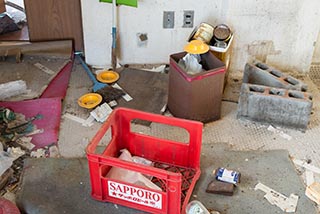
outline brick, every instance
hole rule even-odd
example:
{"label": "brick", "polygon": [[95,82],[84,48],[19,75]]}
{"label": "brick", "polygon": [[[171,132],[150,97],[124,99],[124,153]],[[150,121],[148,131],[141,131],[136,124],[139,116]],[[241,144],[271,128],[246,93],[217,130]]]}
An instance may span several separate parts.
{"label": "brick", "polygon": [[289,75],[282,72],[275,68],[261,62],[257,61],[253,63],[247,63],[245,66],[243,78],[243,83],[248,83],[252,84],[268,86],[277,88],[281,88],[293,90],[297,90],[305,92],[307,91],[308,87],[306,84],[299,80]]}
{"label": "brick", "polygon": [[297,129],[302,131],[306,131],[309,121],[312,108],[312,96],[310,93],[292,90],[276,88],[258,85],[243,83],[241,88],[238,107],[237,117],[259,122],[277,125]]}
{"label": "brick", "polygon": [[234,191],[234,186],[233,184],[220,181],[214,180],[208,184],[208,186],[206,190],[207,193],[220,194],[230,196],[232,196]]}

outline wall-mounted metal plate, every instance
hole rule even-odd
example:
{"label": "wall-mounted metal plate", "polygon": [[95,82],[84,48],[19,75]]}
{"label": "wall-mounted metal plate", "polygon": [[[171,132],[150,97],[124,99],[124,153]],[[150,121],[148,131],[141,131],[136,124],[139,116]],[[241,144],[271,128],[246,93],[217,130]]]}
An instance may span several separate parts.
{"label": "wall-mounted metal plate", "polygon": [[174,11],[164,11],[163,16],[163,28],[174,28]]}
{"label": "wall-mounted metal plate", "polygon": [[183,26],[181,27],[188,28],[193,28],[194,20],[194,11],[190,10],[186,11],[184,11],[183,20]]}

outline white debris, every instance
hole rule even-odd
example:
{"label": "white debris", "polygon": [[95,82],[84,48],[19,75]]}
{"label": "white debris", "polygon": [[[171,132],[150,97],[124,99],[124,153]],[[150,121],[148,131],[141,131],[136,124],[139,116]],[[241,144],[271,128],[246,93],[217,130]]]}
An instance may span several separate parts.
{"label": "white debris", "polygon": [[307,169],[305,173],[306,175],[306,185],[309,186],[314,183],[315,179],[314,181],[314,173],[311,171]]}
{"label": "white debris", "polygon": [[123,91],[124,91],[125,95],[121,96],[128,102],[131,101],[133,98],[126,92],[116,83],[111,87],[119,89]]}
{"label": "white debris", "polygon": [[164,113],[165,112],[167,108],[167,104],[165,104],[160,111],[162,113]]}
{"label": "white debris", "polygon": [[77,116],[67,113],[66,113],[62,116],[65,118],[72,120],[81,124],[86,127],[90,127],[93,125],[94,117],[93,119],[90,115],[86,120]]}
{"label": "white debris", "polygon": [[311,200],[315,202],[319,205],[320,205],[320,183],[316,182],[312,183],[310,186],[309,185],[306,189],[305,195]]}
{"label": "white debris", "polygon": [[39,63],[36,63],[33,65],[42,71],[50,75],[56,74],[55,73],[55,72],[43,65]]}
{"label": "white debris", "polygon": [[161,66],[150,68],[152,69],[141,69],[144,70],[153,72],[164,73],[165,71],[166,65],[159,65]]}
{"label": "white debris", "polygon": [[279,207],[282,211],[287,212],[295,212],[296,210],[297,205],[299,197],[298,195],[292,194],[288,197],[272,189],[261,183],[259,183],[255,186],[254,190],[260,190],[266,193],[264,196],[264,198],[268,200],[272,205],[275,205]]}
{"label": "white debris", "polygon": [[35,145],[31,143],[32,137],[23,136],[19,138],[18,138],[16,142],[23,148],[28,150],[31,151],[35,146]]}
{"label": "white debris", "polygon": [[35,150],[37,151],[32,151],[30,155],[30,157],[38,158],[42,158],[46,156],[45,154],[45,150],[41,148],[39,149]]}
{"label": "white debris", "polygon": [[292,138],[293,137],[285,133],[281,130],[278,130],[280,129],[273,127],[271,124],[267,129],[267,130],[272,132],[276,134],[279,134],[279,136],[285,139],[290,141]]}
{"label": "white debris", "polygon": [[14,96],[25,94],[30,92],[27,88],[26,82],[22,80],[18,80],[9,82],[1,84],[0,85],[0,100],[6,101],[5,100]]}
{"label": "white debris", "polygon": [[60,155],[58,147],[55,145],[51,146],[49,148],[49,154],[51,158],[56,158],[60,157]]}
{"label": "white debris", "polygon": [[107,103],[103,103],[103,104],[99,106],[94,110],[90,112],[90,115],[95,118],[98,122],[104,122],[106,120],[113,110],[112,109]]}
{"label": "white debris", "polygon": [[107,104],[111,107],[114,107],[118,105],[117,101],[115,100],[111,101]]}
{"label": "white debris", "polygon": [[19,158],[20,157],[25,154],[25,150],[24,152],[20,147],[9,147],[7,151],[10,156],[15,159]]}
{"label": "white debris", "polygon": [[85,122],[81,124],[86,127],[91,127],[92,126],[95,119],[94,116],[93,118],[91,114],[85,121]]}
{"label": "white debris", "polygon": [[0,154],[0,176],[9,168],[13,165],[12,164],[15,159],[16,158],[11,157],[7,152],[1,151]]}
{"label": "white debris", "polygon": [[292,161],[297,165],[305,168],[306,169],[318,174],[320,174],[320,168],[317,167],[307,163],[308,162],[297,159],[293,158]]}
{"label": "white debris", "polygon": [[37,134],[43,133],[44,131],[44,129],[37,129],[25,135],[26,136],[31,136]]}

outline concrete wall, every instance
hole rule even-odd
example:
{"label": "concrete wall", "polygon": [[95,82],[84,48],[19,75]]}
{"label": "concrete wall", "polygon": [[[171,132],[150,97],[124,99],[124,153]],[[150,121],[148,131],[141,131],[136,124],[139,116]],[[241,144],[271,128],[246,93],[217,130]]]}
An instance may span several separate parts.
{"label": "concrete wall", "polygon": [[[123,6],[118,6],[119,54],[119,62],[123,64],[128,63],[168,63],[170,54],[182,51],[188,37],[193,29],[189,28],[182,28],[183,10],[195,10],[195,25],[205,22],[215,25],[222,23],[228,24],[235,33],[230,70],[243,70],[245,63],[255,58],[263,61],[280,69],[289,70],[293,69],[302,72],[308,71],[314,51],[314,46],[320,27],[320,0],[272,0],[268,1],[256,0],[204,0],[200,1],[188,0],[179,1],[157,0],[138,0],[138,8]],[[112,18],[111,4],[101,3],[97,0],[81,0],[83,21],[85,53],[87,63],[96,66],[108,66],[111,62],[111,26]],[[163,11],[175,11],[175,27],[171,29],[162,29]],[[138,43],[138,33],[147,33],[148,40],[144,43]]]}
{"label": "concrete wall", "polygon": [[313,56],[312,63],[318,63],[319,65],[320,61],[320,32],[319,30],[317,41],[315,45],[315,48]]}

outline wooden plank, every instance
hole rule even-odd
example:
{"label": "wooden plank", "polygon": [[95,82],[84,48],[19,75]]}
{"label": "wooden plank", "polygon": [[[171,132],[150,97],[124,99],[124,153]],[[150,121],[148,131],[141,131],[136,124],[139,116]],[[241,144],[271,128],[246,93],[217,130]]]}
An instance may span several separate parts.
{"label": "wooden plank", "polygon": [[0,13],[6,12],[5,4],[4,0],[0,0]]}
{"label": "wooden plank", "polygon": [[74,40],[75,50],[79,51],[83,51],[83,45],[82,24],[81,11],[80,0],[25,0],[25,6],[28,23],[30,41],[47,41],[51,40],[72,39]]}
{"label": "wooden plank", "polygon": [[1,42],[0,45],[0,56],[6,56],[22,54],[26,55],[45,56],[55,56],[63,58],[69,58],[72,54],[72,41],[70,40],[64,40],[66,41],[62,41],[40,42],[36,42],[32,43],[28,42]]}

